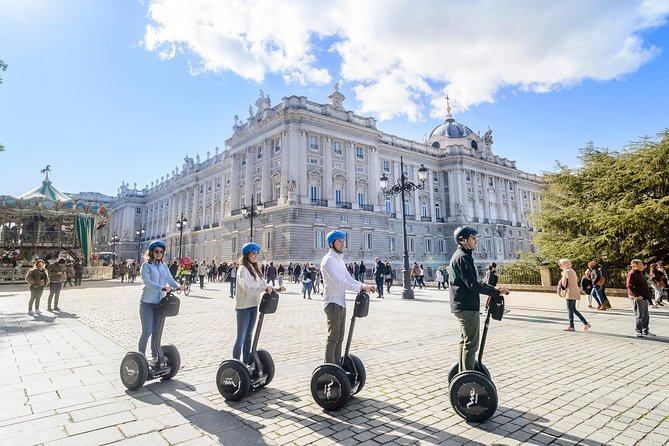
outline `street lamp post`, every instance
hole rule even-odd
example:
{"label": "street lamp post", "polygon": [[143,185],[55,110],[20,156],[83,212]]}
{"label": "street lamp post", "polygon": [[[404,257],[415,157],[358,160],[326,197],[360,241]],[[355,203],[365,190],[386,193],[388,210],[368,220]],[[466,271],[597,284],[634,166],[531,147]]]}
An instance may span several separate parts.
{"label": "street lamp post", "polygon": [[187,225],[188,221],[184,216],[184,214],[182,211],[181,215],[181,219],[176,222],[176,226],[179,231],[180,234],[179,239],[179,262],[181,261],[182,257],[182,240],[184,227]]}
{"label": "street lamp post", "polygon": [[252,193],[251,198],[251,205],[252,206],[248,207],[244,205],[241,210],[244,218],[250,219],[250,242],[254,241],[253,240],[253,219],[261,214],[264,207],[264,205],[262,202],[254,203],[254,196]]}
{"label": "street lamp post", "polygon": [[112,259],[111,263],[112,269],[112,279],[117,277],[116,276],[116,257],[115,252],[116,246],[119,242],[119,238],[117,234],[115,234],[110,237],[110,241],[108,243],[112,248]]}
{"label": "street lamp post", "polygon": [[414,299],[414,293],[411,287],[410,270],[408,252],[408,243],[406,227],[405,192],[424,189],[427,176],[427,170],[422,163],[418,171],[419,179],[422,183],[418,185],[408,181],[404,173],[404,168],[403,159],[401,155],[400,164],[401,175],[397,183],[388,188],[388,178],[384,173],[380,179],[380,185],[385,195],[400,195],[401,199],[403,226],[403,282],[402,299]]}
{"label": "street lamp post", "polygon": [[141,228],[136,230],[137,246],[137,262],[139,265],[140,261],[140,254],[141,242],[144,235],[146,231],[144,227]]}

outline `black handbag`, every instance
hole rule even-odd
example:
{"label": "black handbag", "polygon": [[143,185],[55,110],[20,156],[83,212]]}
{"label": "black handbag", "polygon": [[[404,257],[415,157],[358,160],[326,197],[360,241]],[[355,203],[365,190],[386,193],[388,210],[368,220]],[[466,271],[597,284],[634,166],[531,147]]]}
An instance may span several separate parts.
{"label": "black handbag", "polygon": [[505,304],[503,295],[499,295],[499,296],[491,298],[491,302],[488,310],[493,320],[502,320],[504,313]]}
{"label": "black handbag", "polygon": [[180,299],[176,296],[172,294],[168,294],[160,301],[159,306],[160,313],[165,317],[170,317],[178,315],[180,306]]}

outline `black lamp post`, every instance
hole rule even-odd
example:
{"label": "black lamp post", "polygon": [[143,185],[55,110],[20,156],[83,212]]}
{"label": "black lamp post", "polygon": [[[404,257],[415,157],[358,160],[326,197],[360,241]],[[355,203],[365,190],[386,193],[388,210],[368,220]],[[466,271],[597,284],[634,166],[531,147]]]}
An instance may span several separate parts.
{"label": "black lamp post", "polygon": [[139,265],[140,261],[140,254],[141,242],[144,235],[146,231],[144,227],[140,228],[142,229],[138,229],[134,232],[136,232],[137,246],[137,262]]}
{"label": "black lamp post", "polygon": [[403,282],[402,299],[414,299],[414,293],[411,287],[410,270],[407,246],[408,246],[406,227],[405,192],[424,189],[427,176],[427,170],[422,163],[418,170],[419,178],[422,183],[417,185],[408,181],[404,173],[403,157],[400,157],[400,165],[401,175],[397,183],[388,188],[388,178],[384,173],[380,179],[381,188],[386,195],[401,195],[401,200],[403,223],[403,258],[404,262],[403,267]]}
{"label": "black lamp post", "polygon": [[110,237],[110,241],[108,243],[112,248],[112,258],[111,262],[112,270],[112,279],[117,277],[116,276],[116,259],[115,250],[116,246],[119,242],[119,238],[117,234],[115,234]]}
{"label": "black lamp post", "polygon": [[262,202],[254,203],[254,196],[252,193],[251,198],[251,206],[247,207],[245,204],[242,208],[242,214],[244,218],[250,219],[250,239],[249,241],[253,242],[253,219],[261,214],[264,207],[264,205]]}
{"label": "black lamp post", "polygon": [[181,219],[176,222],[176,226],[179,231],[180,235],[179,240],[179,262],[181,261],[182,257],[182,240],[184,227],[187,226],[188,220],[184,217],[184,213],[182,211],[181,215]]}

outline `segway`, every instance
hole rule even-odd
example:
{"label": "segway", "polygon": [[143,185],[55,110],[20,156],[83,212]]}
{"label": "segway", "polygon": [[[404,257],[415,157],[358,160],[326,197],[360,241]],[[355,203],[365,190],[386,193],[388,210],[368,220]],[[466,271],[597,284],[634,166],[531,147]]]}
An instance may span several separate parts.
{"label": "segway", "polygon": [[270,353],[262,349],[256,349],[259,339],[265,314],[271,314],[276,312],[280,295],[274,290],[272,293],[265,293],[262,297],[259,307],[260,314],[255,332],[251,354],[251,363],[248,367],[242,361],[235,359],[229,359],[222,362],[217,370],[216,381],[219,392],[227,401],[238,401],[246,396],[249,391],[254,391],[269,384],[273,379],[275,372],[275,366]]}
{"label": "segway", "polygon": [[482,362],[482,358],[491,316],[497,320],[501,320],[504,313],[504,300],[503,295],[492,299],[486,318],[479,348],[479,352],[475,370],[466,370],[458,373],[458,363],[454,364],[449,373],[449,387],[451,404],[456,413],[467,421],[480,422],[489,419],[496,411],[498,404],[498,396],[496,387],[491,378],[490,373]]}
{"label": "segway", "polygon": [[170,292],[160,301],[160,319],[156,342],[155,343],[158,347],[158,360],[154,366],[150,366],[146,357],[143,353],[137,352],[128,352],[123,359],[120,366],[120,378],[125,387],[130,390],[137,390],[143,386],[147,380],[159,379],[168,380],[174,377],[178,372],[180,368],[180,355],[176,347],[172,344],[160,345],[164,326],[165,318],[175,316],[179,313],[180,301],[175,295]]}
{"label": "segway", "polygon": [[351,342],[356,318],[362,318],[368,316],[369,306],[369,295],[362,290],[356,297],[353,315],[351,319],[346,347],[341,366],[336,364],[328,363],[321,365],[314,370],[311,380],[311,394],[317,404],[326,410],[337,410],[346,405],[351,396],[360,392],[364,387],[366,380],[366,372],[362,361],[356,356],[350,353]]}

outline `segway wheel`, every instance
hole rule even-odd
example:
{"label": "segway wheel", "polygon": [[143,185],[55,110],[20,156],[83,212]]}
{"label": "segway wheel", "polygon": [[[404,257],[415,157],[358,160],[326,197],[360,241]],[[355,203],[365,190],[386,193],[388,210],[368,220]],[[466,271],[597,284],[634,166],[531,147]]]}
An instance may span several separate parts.
{"label": "segway wheel", "polygon": [[128,352],[122,360],[120,367],[120,377],[123,384],[128,390],[137,390],[142,387],[148,378],[149,367],[145,356],[137,352]]}
{"label": "segway wheel", "polygon": [[354,379],[358,384],[357,390],[353,393],[354,395],[360,392],[363,388],[366,382],[366,371],[363,362],[356,356],[352,354],[348,355],[348,360],[347,365],[351,363],[355,366],[355,370],[346,370],[355,374]]}
{"label": "segway wheel", "polygon": [[456,413],[467,421],[474,422],[479,422],[484,421],[492,417],[498,406],[498,397],[496,388],[492,381],[481,372],[473,371],[466,371],[456,375],[450,385],[450,398],[452,406]]}
{"label": "segway wheel", "polygon": [[166,345],[160,346],[166,359],[167,364],[170,368],[170,372],[166,375],[162,376],[162,380],[169,380],[173,378],[178,372],[181,366],[180,359],[180,355],[177,349],[174,345],[168,344]]}
{"label": "segway wheel", "polygon": [[[455,376],[459,371],[459,362],[455,362],[451,367],[448,374],[448,378],[449,384]],[[475,370],[481,372],[489,378],[491,378],[491,374],[485,365],[477,361],[475,363]]]}
{"label": "segway wheel", "polygon": [[348,401],[351,395],[351,385],[348,377],[344,369],[337,365],[333,364],[325,364],[316,368],[312,374],[311,385],[311,394],[317,404],[325,410],[337,410],[343,407]]}
{"label": "segway wheel", "polygon": [[271,355],[268,351],[262,349],[258,349],[257,353],[262,365],[263,370],[267,377],[264,384],[260,385],[263,387],[267,385],[272,381],[275,374],[275,365]]}
{"label": "segway wheel", "polygon": [[237,360],[226,360],[221,363],[217,372],[216,381],[219,392],[226,400],[233,401],[238,401],[246,396],[249,390],[251,383],[251,374],[247,367],[241,362]]}

